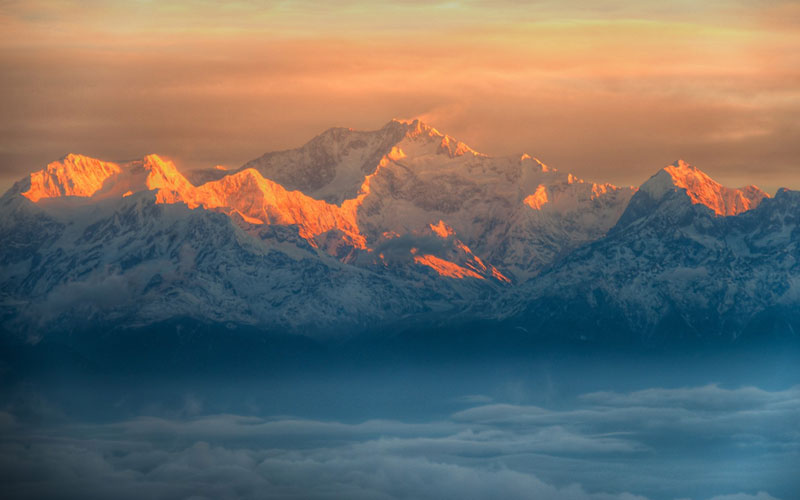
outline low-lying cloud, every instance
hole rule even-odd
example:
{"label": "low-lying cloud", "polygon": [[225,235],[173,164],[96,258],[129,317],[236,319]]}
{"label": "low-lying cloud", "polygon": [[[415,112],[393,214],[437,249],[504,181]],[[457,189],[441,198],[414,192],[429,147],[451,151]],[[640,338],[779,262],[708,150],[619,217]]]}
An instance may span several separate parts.
{"label": "low-lying cloud", "polygon": [[570,407],[561,409],[509,404],[483,404],[431,421],[368,420],[361,422],[223,414],[178,418],[147,416],[109,423],[76,423],[32,426],[9,412],[0,413],[0,472],[5,498],[427,498],[534,498],[592,500],[691,498],[697,500],[773,500],[800,487],[794,465],[800,460],[800,435],[795,424],[800,416],[800,386],[774,392],[754,387],[728,389],[713,385],[678,389],[655,388],[631,392],[598,392],[582,395]]}

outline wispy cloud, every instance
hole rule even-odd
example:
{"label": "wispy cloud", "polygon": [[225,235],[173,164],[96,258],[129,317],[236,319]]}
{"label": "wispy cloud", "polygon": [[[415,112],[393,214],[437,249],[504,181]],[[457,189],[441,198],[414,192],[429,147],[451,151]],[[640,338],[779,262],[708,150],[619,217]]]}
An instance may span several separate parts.
{"label": "wispy cloud", "polygon": [[800,187],[794,160],[798,155],[796,114],[800,111],[798,10],[794,2],[645,2],[624,1],[586,2],[368,2],[213,2],[182,0],[165,2],[5,2],[0,8],[3,123],[0,129],[0,184],[7,186],[15,179],[72,150],[110,159],[133,158],[154,151],[176,158],[180,167],[238,165],[269,150],[295,147],[331,125],[376,129],[393,117],[424,116],[438,127],[490,155],[530,152],[556,167],[593,179],[638,184],[663,165],[683,156],[726,183]]}

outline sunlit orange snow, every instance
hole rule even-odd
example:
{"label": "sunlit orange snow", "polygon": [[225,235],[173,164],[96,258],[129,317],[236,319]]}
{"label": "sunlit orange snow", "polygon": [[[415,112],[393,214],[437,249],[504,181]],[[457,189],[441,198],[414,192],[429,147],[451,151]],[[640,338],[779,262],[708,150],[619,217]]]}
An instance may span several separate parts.
{"label": "sunlit orange snow", "polygon": [[[342,248],[347,255],[354,249],[371,250],[365,233],[359,226],[359,213],[371,191],[371,185],[383,169],[391,168],[406,157],[397,146],[379,160],[375,171],[364,175],[358,194],[337,204],[314,198],[300,191],[288,190],[278,183],[266,178],[255,167],[233,172],[195,187],[177,168],[173,162],[154,154],[148,155],[141,160],[121,163],[107,162],[80,155],[70,154],[29,176],[29,186],[20,193],[33,202],[60,197],[100,199],[129,197],[144,191],[155,192],[156,203],[167,204],[183,203],[191,209],[202,208],[221,212],[252,226],[275,224],[296,227],[299,235],[312,245],[340,258]],[[680,161],[661,170],[662,190],[685,190],[693,203],[705,205],[720,216],[734,215],[755,207],[768,195],[754,186],[738,189],[724,187],[688,163]],[[442,276],[456,279],[471,278],[484,280],[490,278],[507,283],[512,281],[493,266],[485,262],[460,240],[455,230],[443,220],[428,223],[422,234],[433,235],[447,242],[438,255],[415,247],[410,249],[410,258],[417,264],[428,267]],[[468,153],[478,160],[481,155],[429,127],[413,121],[410,136],[431,138],[437,154],[450,158]],[[540,183],[532,193],[521,199],[522,203],[538,211],[549,205],[569,201],[562,193],[563,187],[549,188]],[[582,195],[593,200],[614,186],[587,183],[570,174],[563,178],[567,186],[574,185],[582,188]],[[399,228],[400,233],[391,229],[383,232],[383,239],[395,239],[408,230]],[[553,199],[547,189],[553,189]],[[410,148],[420,147],[411,142]]]}
{"label": "sunlit orange snow", "polygon": [[484,277],[477,273],[456,264],[432,255],[426,254],[428,255],[417,255],[414,257],[414,261],[419,264],[427,266],[436,271],[439,275],[454,278],[462,278],[469,277],[479,279],[484,279]]}
{"label": "sunlit orange snow", "polygon": [[735,215],[756,207],[764,198],[766,194],[755,186],[749,186],[739,189],[729,188],[721,185],[699,170],[680,159],[676,165],[670,165],[664,169],[672,178],[675,185],[686,190],[693,203],[705,205],[721,216]]}
{"label": "sunlit orange snow", "polygon": [[48,164],[46,168],[30,175],[30,188],[21,194],[34,202],[47,198],[66,196],[77,196],[86,197],[91,196],[101,189],[106,180],[121,171],[119,165],[79,155],[69,154],[61,160]]}

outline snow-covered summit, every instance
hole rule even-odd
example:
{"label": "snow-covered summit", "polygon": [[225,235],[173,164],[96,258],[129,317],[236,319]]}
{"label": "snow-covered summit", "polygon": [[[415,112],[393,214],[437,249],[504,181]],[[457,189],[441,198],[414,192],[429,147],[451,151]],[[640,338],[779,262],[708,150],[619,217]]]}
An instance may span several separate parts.
{"label": "snow-covered summit", "polygon": [[145,190],[157,190],[163,202],[171,202],[193,188],[190,182],[179,172],[174,163],[154,154],[150,154],[139,160],[124,162],[115,162],[105,161],[78,154],[68,154],[58,161],[50,163],[46,168],[30,174],[27,184],[27,189],[21,194],[35,203],[44,199],[67,197],[90,198],[95,202],[103,199],[119,197]]}
{"label": "snow-covered summit", "polygon": [[451,227],[459,239],[479,256],[518,279],[526,279],[568,250],[602,235],[617,221],[634,189],[586,182],[568,173],[562,173],[527,155],[509,158],[494,158],[477,152],[467,145],[418,120],[394,120],[375,131],[359,131],[343,128],[330,128],[298,149],[268,153],[236,170],[217,169],[199,185],[192,184],[171,162],[156,155],[129,162],[107,162],[73,154],[30,176],[30,188],[24,193],[31,201],[66,196],[86,198],[88,203],[127,196],[144,190],[155,190],[157,203],[184,203],[191,209],[201,208],[223,212],[249,225],[272,224],[297,226],[299,234],[312,245],[351,259],[353,249],[370,250],[386,233],[411,234],[441,222]]}
{"label": "snow-covered summit", "polygon": [[683,160],[663,168],[638,189],[588,181],[550,167],[530,155],[492,158],[420,121],[393,120],[376,131],[331,128],[298,149],[269,153],[237,169],[216,169],[201,182],[190,182],[171,161],[154,154],[135,161],[113,162],[70,154],[19,181],[0,201],[0,318],[5,326],[36,331],[80,321],[162,321],[181,314],[205,321],[229,321],[298,330],[322,327],[368,328],[375,323],[441,316],[507,318],[523,312],[557,331],[577,317],[591,330],[606,314],[615,327],[648,330],[675,320],[696,330],[721,318],[742,326],[767,307],[800,304],[796,217],[798,200],[796,192],[782,191],[773,199],[754,186],[738,189],[726,188]]}
{"label": "snow-covered summit", "polygon": [[617,340],[643,338],[652,343],[690,340],[732,339],[742,335],[794,335],[799,326],[800,236],[797,214],[800,209],[800,192],[779,190],[774,198],[761,197],[756,208],[724,216],[702,203],[695,202],[684,187],[669,187],[672,175],[683,174],[680,180],[702,193],[692,181],[703,180],[706,188],[719,186],[698,170],[675,165],[675,169],[661,170],[631,200],[619,223],[605,236],[571,252],[544,273],[520,287],[516,302],[527,319],[527,327],[542,332],[564,332],[584,338],[613,337]]}
{"label": "snow-covered summit", "polygon": [[359,131],[348,128],[331,128],[297,149],[267,153],[243,165],[240,169],[254,168],[267,178],[274,180],[290,190],[299,190],[314,198],[340,204],[345,200],[354,198],[358,195],[366,176],[374,173],[384,158],[396,158],[410,154],[438,154],[454,157],[464,155],[480,155],[467,145],[418,120],[408,121],[394,119],[376,131]]}
{"label": "snow-covered summit", "polygon": [[[309,197],[340,207],[351,219],[368,246],[377,241],[388,231],[404,234],[417,231],[442,221],[452,227],[461,240],[484,258],[490,258],[519,278],[527,278],[567,250],[604,234],[616,222],[635,189],[586,182],[568,173],[563,173],[526,154],[518,157],[494,158],[478,152],[466,144],[421,121],[394,119],[378,130],[358,131],[347,128],[334,128],[327,130],[298,149],[268,153],[243,165],[240,170],[254,169],[289,190],[297,190]],[[225,173],[215,172],[213,177],[221,177]]]}
{"label": "snow-covered summit", "polygon": [[103,161],[81,155],[69,154],[58,160],[47,165],[44,169],[30,174],[27,188],[22,195],[34,202],[47,198],[67,196],[77,196],[86,197],[91,196],[101,189],[107,180],[121,172],[121,167],[117,163]]}
{"label": "snow-covered summit", "polygon": [[751,209],[757,207],[760,202],[769,195],[753,185],[741,188],[729,188],[721,185],[699,169],[683,160],[678,161],[662,169],[641,186],[641,191],[648,194],[653,199],[658,200],[668,193],[683,190],[693,204],[705,205],[716,214],[722,216],[735,215]]}

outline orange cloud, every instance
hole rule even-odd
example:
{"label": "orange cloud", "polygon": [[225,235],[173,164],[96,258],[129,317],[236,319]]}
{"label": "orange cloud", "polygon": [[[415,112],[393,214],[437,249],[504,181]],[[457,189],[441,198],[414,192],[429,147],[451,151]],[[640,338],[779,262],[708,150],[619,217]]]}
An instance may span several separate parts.
{"label": "orange cloud", "polygon": [[593,179],[639,184],[657,167],[684,156],[726,183],[800,187],[794,161],[800,151],[796,115],[800,107],[800,30],[795,29],[796,9],[787,2],[765,2],[754,8],[732,1],[654,3],[619,0],[598,2],[538,2],[533,6],[499,2],[386,2],[338,1],[324,8],[305,2],[236,2],[217,5],[199,0],[158,2],[148,8],[124,2],[6,2],[0,9],[0,88],[5,120],[0,125],[0,188],[70,151],[123,160],[156,151],[174,157],[183,167],[241,164],[267,150],[295,147],[329,126],[377,128],[392,117],[420,117],[488,154],[532,153],[556,167]]}

